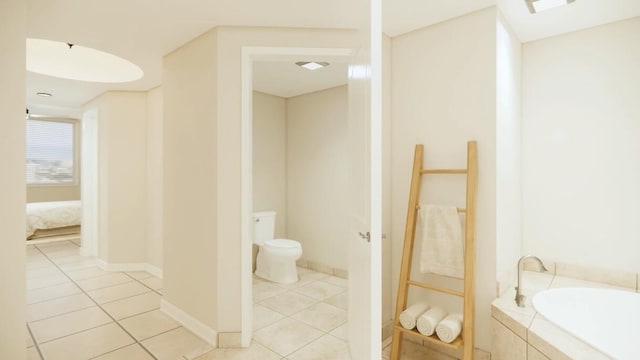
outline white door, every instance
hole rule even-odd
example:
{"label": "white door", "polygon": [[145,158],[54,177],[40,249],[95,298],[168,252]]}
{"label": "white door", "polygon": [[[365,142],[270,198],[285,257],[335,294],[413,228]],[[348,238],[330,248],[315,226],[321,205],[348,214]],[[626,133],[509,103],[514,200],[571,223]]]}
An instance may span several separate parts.
{"label": "white door", "polygon": [[349,282],[348,339],[352,360],[381,359],[381,162],[381,49],[382,45],[381,30],[381,7],[380,0],[360,0],[363,11],[360,30],[362,42],[349,72],[350,144],[350,166],[351,212],[349,247]]}

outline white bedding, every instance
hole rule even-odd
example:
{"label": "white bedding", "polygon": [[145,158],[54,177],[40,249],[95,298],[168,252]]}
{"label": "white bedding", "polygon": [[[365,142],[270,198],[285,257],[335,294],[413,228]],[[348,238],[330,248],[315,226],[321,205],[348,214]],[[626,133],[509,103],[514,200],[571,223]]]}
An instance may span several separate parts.
{"label": "white bedding", "polygon": [[34,234],[36,230],[57,228],[71,226],[76,226],[81,224],[81,201],[59,201],[55,202],[48,202],[26,203],[26,216],[27,220],[26,227],[26,236],[28,237]]}

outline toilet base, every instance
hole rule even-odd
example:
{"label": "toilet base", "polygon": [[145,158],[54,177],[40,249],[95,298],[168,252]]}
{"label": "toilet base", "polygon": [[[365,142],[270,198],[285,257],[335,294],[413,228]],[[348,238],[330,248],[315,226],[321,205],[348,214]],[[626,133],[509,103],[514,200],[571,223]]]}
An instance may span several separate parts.
{"label": "toilet base", "polygon": [[280,284],[292,284],[297,282],[298,278],[296,262],[297,259],[293,257],[287,256],[283,258],[277,258],[274,256],[266,253],[261,246],[257,254],[255,275],[263,279]]}

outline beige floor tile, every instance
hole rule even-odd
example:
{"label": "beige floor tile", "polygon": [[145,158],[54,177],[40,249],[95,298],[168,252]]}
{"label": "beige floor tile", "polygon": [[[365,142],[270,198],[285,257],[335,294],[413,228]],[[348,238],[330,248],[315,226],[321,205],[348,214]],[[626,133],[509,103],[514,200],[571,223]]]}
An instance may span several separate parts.
{"label": "beige floor tile", "polygon": [[65,272],[77,270],[84,269],[97,266],[98,264],[97,260],[93,258],[81,257],[76,257],[76,261],[64,263],[57,263],[57,266]]}
{"label": "beige floor tile", "polygon": [[180,327],[181,325],[158,309],[121,320],[120,323],[125,329],[139,341],[146,339],[170,330]]}
{"label": "beige floor tile", "polygon": [[31,347],[27,349],[26,350],[26,359],[29,360],[40,360],[41,358],[39,353],[36,347]]}
{"label": "beige floor tile", "polygon": [[328,276],[328,274],[321,273],[310,270],[306,270],[308,271],[302,273],[298,273],[299,279],[297,285],[302,286],[306,285],[311,283],[322,279]]}
{"label": "beige floor tile", "polygon": [[119,300],[101,305],[108,313],[116,319],[120,319],[156,309],[160,308],[160,302],[161,296],[153,292],[146,293]]}
{"label": "beige floor tile", "polygon": [[279,360],[283,358],[255,341],[247,348],[237,349],[239,348],[231,349],[216,349],[208,353],[201,357],[198,357],[197,360],[258,360]]}
{"label": "beige floor tile", "polygon": [[259,304],[253,304],[253,330],[255,331],[272,324],[284,318],[284,315]]}
{"label": "beige floor tile", "polygon": [[312,342],[301,349],[287,356],[287,360],[320,360],[324,359],[341,360],[350,360],[349,350],[346,342],[331,335],[325,335],[320,338]]}
{"label": "beige floor tile", "polygon": [[162,289],[163,287],[163,280],[153,276],[146,278],[138,280],[150,288],[155,290]]}
{"label": "beige floor tile", "polygon": [[26,261],[26,269],[27,271],[52,266],[53,263],[47,259],[42,255],[39,257],[28,257]]}
{"label": "beige floor tile", "polygon": [[145,271],[136,271],[132,272],[127,272],[128,275],[136,279],[141,280],[139,279],[144,279],[152,277],[153,275]]}
{"label": "beige floor tile", "polygon": [[253,302],[259,302],[266,299],[286,292],[287,290],[273,283],[269,282],[261,282],[253,285]]}
{"label": "beige floor tile", "polygon": [[143,341],[142,345],[159,360],[171,360],[180,359],[185,356],[188,359],[194,359],[211,351],[214,348],[184,328],[181,327]]}
{"label": "beige floor tile", "polygon": [[324,300],[345,291],[345,289],[341,287],[320,281],[316,281],[295,290],[294,291],[300,294],[316,299],[320,300]]}
{"label": "beige floor tile", "polygon": [[73,245],[72,244],[73,248],[61,249],[56,251],[46,252],[45,253],[45,254],[50,260],[55,261],[55,259],[60,258],[65,258],[71,256],[75,256],[79,255],[79,249],[77,246]]}
{"label": "beige floor tile", "polygon": [[79,255],[69,255],[71,256],[58,257],[50,259],[56,264],[62,268],[62,265],[75,264],[83,264],[92,261],[91,266],[95,266],[97,265],[97,261],[91,257],[87,257]]}
{"label": "beige floor tile", "polygon": [[90,291],[87,292],[94,300],[100,304],[106,303],[140,294],[145,293],[150,291],[148,288],[135,281],[125,283],[108,287]]}
{"label": "beige floor tile", "polygon": [[134,340],[116,324],[112,323],[98,327],[69,336],[41,345],[41,350],[46,360],[86,360],[98,356],[134,343]]}
{"label": "beige floor tile", "polygon": [[260,302],[260,304],[287,316],[305,309],[318,302],[318,300],[304,295],[289,291],[282,294],[270,297]]}
{"label": "beige floor tile", "polygon": [[46,267],[36,268],[38,269],[27,270],[26,274],[26,278],[29,279],[33,279],[37,278],[50,276],[61,275],[62,273],[56,266],[51,263],[51,265]]}
{"label": "beige floor tile", "polygon": [[138,344],[133,344],[117,350],[108,353],[95,358],[92,360],[153,360],[152,356]]}
{"label": "beige floor tile", "polygon": [[26,286],[27,291],[31,290],[38,289],[60,284],[69,283],[71,282],[64,274],[61,273],[53,275],[45,276],[35,278],[27,279]]}
{"label": "beige floor tile", "polygon": [[348,294],[345,290],[345,292],[339,294],[331,297],[323,301],[325,302],[342,309],[344,310],[348,310]]}
{"label": "beige floor tile", "polygon": [[31,329],[36,342],[40,344],[68,335],[112,322],[112,319],[97,306],[70,313],[30,323]]}
{"label": "beige floor tile", "polygon": [[347,312],[332,305],[327,304],[323,302],[320,302],[311,306],[304,310],[293,315],[292,317],[325,332],[330,332],[347,321]]}
{"label": "beige floor tile", "polygon": [[61,242],[56,242],[44,243],[35,245],[39,250],[45,253],[57,252],[58,251],[70,249],[78,249],[78,246],[77,246],[69,241],[59,241]]}
{"label": "beige floor tile", "polygon": [[25,327],[25,331],[26,347],[28,348],[34,346],[35,344],[27,327]]}
{"label": "beige floor tile", "polygon": [[109,272],[103,270],[96,266],[93,266],[85,268],[70,271],[66,271],[66,274],[72,279],[76,281],[82,280],[90,278],[97,277],[109,274]]}
{"label": "beige floor tile", "polygon": [[81,289],[71,282],[67,282],[67,283],[27,291],[26,298],[27,304],[32,304],[49,300],[57,298],[71,295],[81,293]]}
{"label": "beige floor tile", "polygon": [[95,306],[95,304],[89,297],[82,293],[46,301],[29,305],[27,305],[26,312],[26,318],[28,322],[31,322],[83,309]]}
{"label": "beige floor tile", "polygon": [[93,278],[86,279],[75,282],[85,291],[89,291],[107,287],[116,285],[128,282],[135,281],[123,273],[109,273],[109,274]]}
{"label": "beige floor tile", "polygon": [[345,323],[343,324],[332,331],[331,330],[330,334],[336,337],[345,341],[347,341],[348,331],[347,327],[348,325],[349,324]]}
{"label": "beige floor tile", "polygon": [[346,289],[348,286],[348,281],[349,280],[334,276],[326,276],[328,277],[321,278],[320,281],[323,281],[329,283],[333,285],[339,286]]}
{"label": "beige floor tile", "polygon": [[308,344],[323,335],[322,332],[297,320],[289,318],[285,318],[254,333],[254,339],[261,344],[282,356],[286,356]]}

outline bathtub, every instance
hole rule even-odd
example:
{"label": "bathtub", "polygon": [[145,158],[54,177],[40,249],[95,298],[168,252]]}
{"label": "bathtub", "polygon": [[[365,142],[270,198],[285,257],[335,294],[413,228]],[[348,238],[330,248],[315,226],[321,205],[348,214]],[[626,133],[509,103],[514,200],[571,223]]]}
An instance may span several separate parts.
{"label": "bathtub", "polygon": [[583,288],[561,288],[541,291],[534,296],[532,300],[535,310],[546,319],[607,355],[618,360],[640,359],[640,348],[638,342],[640,338],[640,294],[626,291],[607,289]]}

